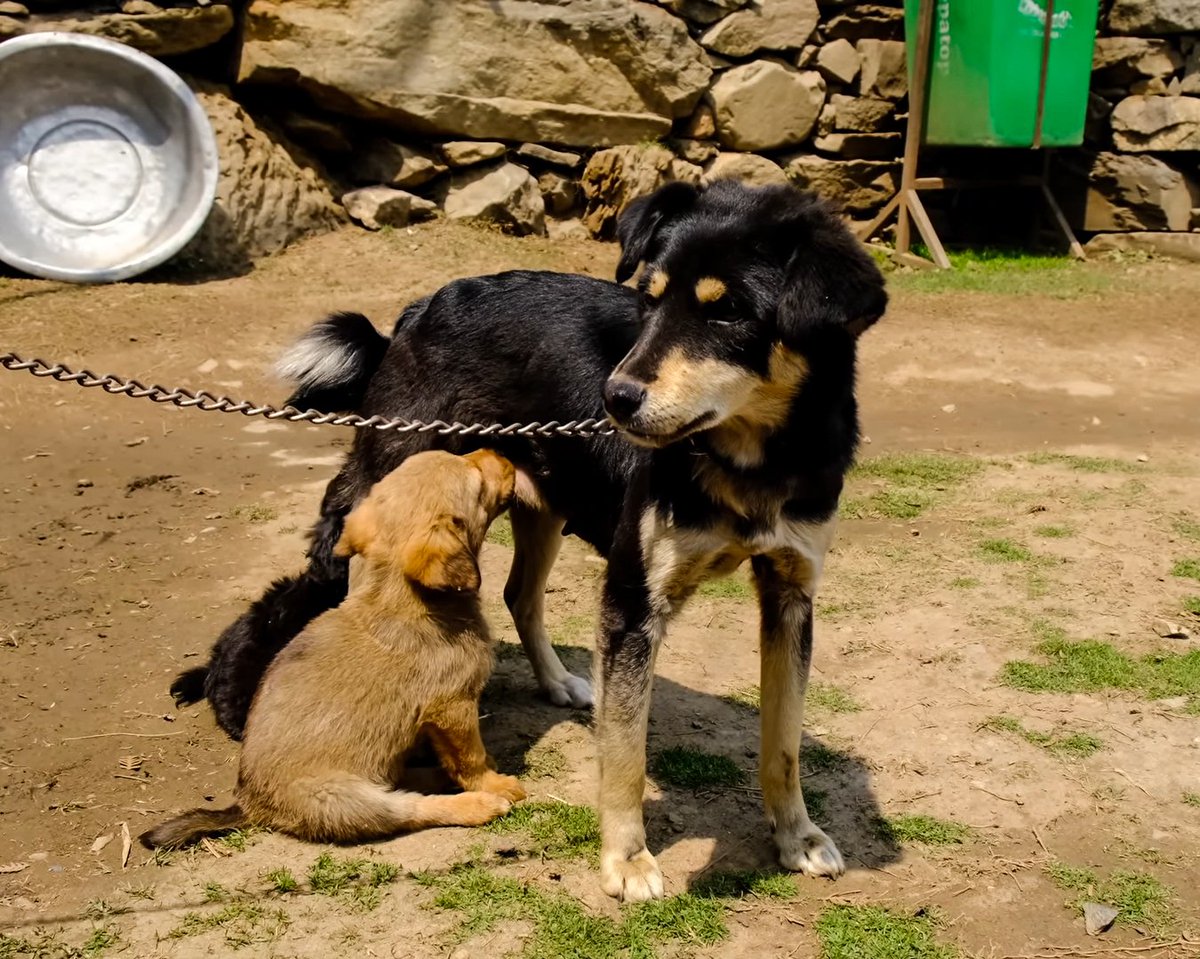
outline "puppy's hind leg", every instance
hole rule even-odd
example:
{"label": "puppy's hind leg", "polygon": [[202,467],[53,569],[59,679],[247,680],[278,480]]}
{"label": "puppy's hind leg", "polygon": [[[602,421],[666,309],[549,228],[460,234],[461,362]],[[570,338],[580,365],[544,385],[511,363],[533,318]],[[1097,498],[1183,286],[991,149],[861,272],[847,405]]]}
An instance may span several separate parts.
{"label": "puppy's hind leg", "polygon": [[479,826],[507,813],[512,804],[510,800],[493,792],[477,791],[448,795],[430,795],[392,790],[389,786],[348,774],[320,780],[302,779],[295,782],[290,804],[293,815],[277,823],[283,829],[309,841],[328,842],[360,842],[420,829],[444,826]]}
{"label": "puppy's hind leg", "polygon": [[547,512],[516,504],[510,511],[514,540],[514,558],[504,595],[526,654],[530,661],[540,688],[555,705],[589,708],[593,703],[591,685],[586,679],[569,673],[553,649],[544,621],[544,596],[550,572],[561,548],[563,520]]}

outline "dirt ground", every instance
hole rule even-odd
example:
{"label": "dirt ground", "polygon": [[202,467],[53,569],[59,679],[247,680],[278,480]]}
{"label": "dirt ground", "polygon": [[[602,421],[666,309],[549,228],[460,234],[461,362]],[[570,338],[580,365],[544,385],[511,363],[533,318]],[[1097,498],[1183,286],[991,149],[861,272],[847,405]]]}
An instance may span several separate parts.
{"label": "dirt ground", "polygon": [[[807,787],[825,794],[819,819],[845,852],[850,872],[836,884],[802,879],[783,897],[751,894],[722,905],[722,933],[661,934],[648,952],[618,945],[613,955],[789,956],[840,955],[819,930],[834,905],[883,906],[899,917],[935,916],[937,943],[973,956],[1193,955],[1200,951],[1200,700],[1184,665],[1173,687],[1039,691],[1012,685],[1010,661],[1045,662],[1037,643],[1095,640],[1131,656],[1165,652],[1169,664],[1198,649],[1200,574],[1200,269],[1154,263],[1078,266],[1092,281],[1083,293],[916,290],[898,278],[889,315],[864,338],[860,374],[865,466],[853,479],[819,604],[814,678],[825,692],[810,709]],[[344,431],[168,409],[0,371],[4,521],[0,526],[0,956],[278,956],[609,955],[579,946],[556,951],[536,910],[462,928],[468,913],[411,876],[466,861],[549,896],[565,894],[614,928],[625,914],[600,893],[586,855],[529,854],[524,834],[440,829],[333,854],[401,867],[371,896],[326,895],[309,871],[323,849],[264,832],[157,859],[136,845],[123,866],[122,841],[179,808],[228,802],[238,754],[202,707],[176,711],[166,690],[273,576],[301,564],[305,530],[349,437]],[[281,347],[330,309],[360,309],[385,327],[403,304],[453,277],[521,266],[611,274],[616,250],[604,244],[510,239],[461,227],[437,225],[376,235],[347,231],[308,241],[241,278],[190,284],[152,280],[95,288],[0,277],[0,350],[253,399],[283,399],[268,370]],[[742,786],[649,787],[649,837],[674,895],[704,876],[773,866],[754,776],[758,717],[742,703],[758,680],[756,611],[743,577],[699,595],[671,631],[659,663],[650,750],[680,746],[725,756],[747,772]],[[499,532],[485,550],[485,591],[501,654],[483,706],[485,735],[503,770],[522,771],[533,801],[590,804],[595,780],[589,716],[540,702],[499,595],[510,550]],[[586,671],[601,563],[572,539],[550,582],[549,621],[571,666]],[[1131,876],[1159,896],[1146,915],[1089,940],[1074,900],[1104,897]],[[962,841],[940,846],[879,825],[919,814],[966,826]],[[1095,872],[1072,890],[1063,866]],[[300,880],[295,891],[267,875],[283,868]]]}

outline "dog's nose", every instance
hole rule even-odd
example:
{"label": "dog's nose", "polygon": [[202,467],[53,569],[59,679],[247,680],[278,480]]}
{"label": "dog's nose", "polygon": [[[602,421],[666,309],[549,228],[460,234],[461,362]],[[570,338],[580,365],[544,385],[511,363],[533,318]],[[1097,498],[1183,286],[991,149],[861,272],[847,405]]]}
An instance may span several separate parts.
{"label": "dog's nose", "polygon": [[646,397],[646,389],[636,381],[615,376],[608,379],[604,388],[604,405],[611,418],[619,423],[625,423],[635,415]]}

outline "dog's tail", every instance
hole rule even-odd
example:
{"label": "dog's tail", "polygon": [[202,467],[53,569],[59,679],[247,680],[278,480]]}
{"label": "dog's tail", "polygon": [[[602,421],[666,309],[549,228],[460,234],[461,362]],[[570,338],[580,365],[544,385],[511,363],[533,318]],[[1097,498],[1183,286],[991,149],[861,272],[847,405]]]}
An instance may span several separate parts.
{"label": "dog's tail", "polygon": [[367,317],[358,313],[343,312],[333,314],[315,325],[282,355],[275,367],[276,374],[296,385],[286,404],[301,409],[318,409],[324,411],[340,411],[357,410],[361,405],[368,384],[383,360],[391,341],[389,337],[379,333]]}
{"label": "dog's tail", "polygon": [[190,844],[204,837],[244,827],[250,824],[244,813],[237,804],[222,810],[196,809],[167,821],[141,834],[138,839],[148,848],[176,849]]}

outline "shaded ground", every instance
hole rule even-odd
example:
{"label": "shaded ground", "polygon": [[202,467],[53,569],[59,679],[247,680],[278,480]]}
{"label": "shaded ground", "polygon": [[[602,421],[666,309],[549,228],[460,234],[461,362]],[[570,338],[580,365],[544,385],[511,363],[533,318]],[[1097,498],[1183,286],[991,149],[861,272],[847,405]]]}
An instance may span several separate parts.
{"label": "shaded ground", "polygon": [[[1182,936],[1200,925],[1200,642],[1159,634],[1200,630],[1199,272],[1160,264],[1108,263],[942,281],[898,276],[890,316],[865,338],[860,382],[866,443],[820,601],[807,783],[852,867],[839,883],[729,880],[729,870],[772,870],[755,778],[756,613],[744,577],[709,586],[670,633],[660,665],[650,749],[702,750],[726,764],[675,751],[695,786],[664,765],[647,803],[651,839],[676,898],[656,912],[618,909],[596,890],[587,812],[595,776],[587,718],[539,702],[498,595],[509,550],[501,526],[485,554],[485,587],[502,654],[485,702],[485,734],[503,769],[523,770],[536,807],[504,831],[437,830],[331,855],[277,835],[254,835],[155,860],[136,847],[122,867],[122,823],[134,834],[175,809],[229,798],[237,756],[203,709],[175,712],[165,689],[274,574],[299,565],[306,527],[347,434],[168,409],[0,374],[1,485],[8,507],[0,535],[0,956],[193,956],[240,947],[247,956],[424,956],[525,951],[529,955],[813,955],[822,941],[828,956],[1057,955],[1160,943],[1162,954],[1197,952]],[[358,308],[386,326],[402,304],[454,276],[522,266],[612,274],[614,248],[590,243],[551,244],[439,225],[381,235],[346,232],[311,241],[241,279],[188,286],[147,282],[92,289],[0,278],[0,347],[101,370],[265,400],[282,397],[265,372],[281,346],[329,309]],[[571,540],[550,584],[549,619],[570,661],[586,670],[600,563]],[[1085,937],[1075,900],[1120,901],[1123,917],[1099,945]]]}

